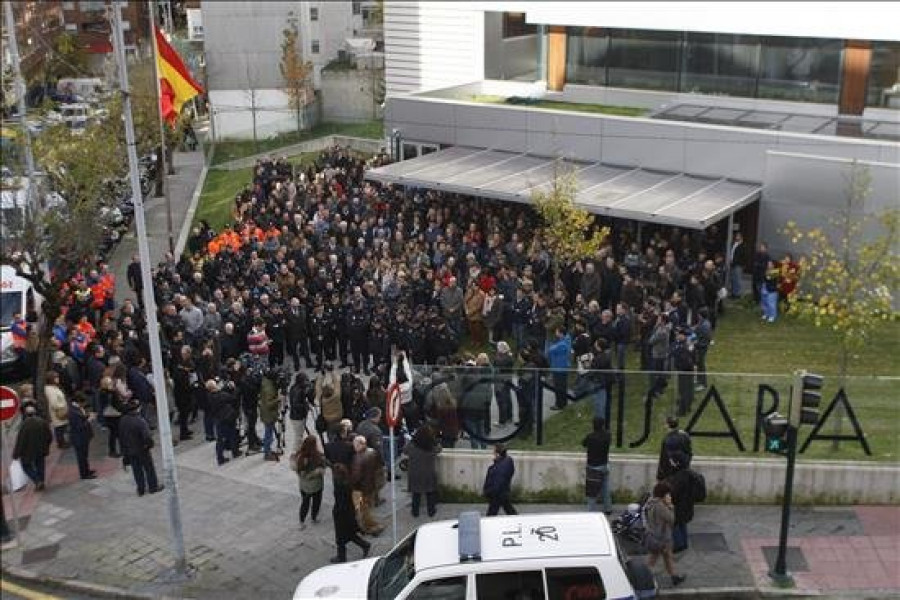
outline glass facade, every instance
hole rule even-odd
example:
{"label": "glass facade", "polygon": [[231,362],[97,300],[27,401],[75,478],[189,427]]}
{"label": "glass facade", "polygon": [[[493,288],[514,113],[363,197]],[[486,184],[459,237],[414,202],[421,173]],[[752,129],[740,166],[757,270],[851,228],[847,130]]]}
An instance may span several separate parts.
{"label": "glass facade", "polygon": [[876,106],[900,108],[900,42],[874,42],[872,48],[872,54],[867,93],[867,106]]}
{"label": "glass facade", "polygon": [[[842,40],[754,36],[748,35],[607,29],[603,28],[569,28],[567,48],[566,83],[776,99],[834,104],[838,101],[843,44]],[[882,90],[896,82],[900,50],[899,44],[874,44],[873,71],[878,68],[877,76],[870,78],[869,105],[880,105]]]}

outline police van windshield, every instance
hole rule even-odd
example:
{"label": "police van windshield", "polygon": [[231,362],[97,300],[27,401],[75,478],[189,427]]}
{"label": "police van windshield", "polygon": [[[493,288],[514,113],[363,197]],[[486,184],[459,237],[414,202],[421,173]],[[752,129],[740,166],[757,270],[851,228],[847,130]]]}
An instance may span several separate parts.
{"label": "police van windshield", "polygon": [[15,313],[21,313],[24,317],[22,304],[24,295],[21,291],[3,291],[0,297],[0,326],[3,330],[7,330],[11,328]]}
{"label": "police van windshield", "polygon": [[415,566],[414,561],[416,532],[413,532],[392,550],[377,561],[372,570],[368,588],[368,598],[375,600],[384,599],[392,599],[398,596],[403,589],[415,577]]}

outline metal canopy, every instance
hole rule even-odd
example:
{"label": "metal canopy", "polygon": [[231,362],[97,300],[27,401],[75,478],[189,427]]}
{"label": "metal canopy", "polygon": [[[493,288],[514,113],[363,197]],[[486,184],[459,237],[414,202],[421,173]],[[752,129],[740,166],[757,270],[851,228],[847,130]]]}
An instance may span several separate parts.
{"label": "metal canopy", "polygon": [[698,229],[703,229],[759,199],[762,184],[604,164],[597,162],[558,161],[552,158],[477,148],[455,146],[417,158],[366,171],[366,179],[387,183],[530,204],[534,192],[551,189],[555,172],[574,171],[577,178],[576,203],[592,213],[647,222]]}

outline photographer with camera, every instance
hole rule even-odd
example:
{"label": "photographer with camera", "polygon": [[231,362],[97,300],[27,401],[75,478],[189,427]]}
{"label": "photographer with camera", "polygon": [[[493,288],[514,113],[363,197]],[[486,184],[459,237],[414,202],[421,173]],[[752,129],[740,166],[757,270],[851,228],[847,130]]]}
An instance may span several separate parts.
{"label": "photographer with camera", "polygon": [[[283,440],[283,432],[280,436],[276,431],[276,426],[280,420],[283,427],[282,402],[284,398],[284,390],[280,380],[280,374],[277,370],[269,369],[263,373],[260,387],[259,400],[259,417],[264,426],[263,446],[264,460],[278,462],[283,451],[280,447]],[[278,435],[279,448],[273,451],[272,443]]]}
{"label": "photographer with camera", "polygon": [[216,437],[216,457],[219,467],[230,460],[223,455],[226,449],[231,452],[233,458],[237,458],[243,455],[238,448],[237,421],[239,410],[239,400],[235,394],[235,385],[230,380],[222,384],[214,379],[208,379],[206,385],[208,409],[214,422]]}

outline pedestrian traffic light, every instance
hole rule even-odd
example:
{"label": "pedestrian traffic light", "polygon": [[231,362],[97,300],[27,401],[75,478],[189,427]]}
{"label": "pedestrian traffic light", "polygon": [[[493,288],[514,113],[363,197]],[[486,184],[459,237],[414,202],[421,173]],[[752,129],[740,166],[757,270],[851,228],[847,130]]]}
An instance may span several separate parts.
{"label": "pedestrian traffic light", "polygon": [[789,426],[788,419],[777,412],[772,412],[765,416],[763,421],[763,425],[766,441],[766,451],[772,453],[783,454],[787,453],[788,447],[788,430]]}
{"label": "pedestrian traffic light", "polygon": [[804,370],[795,371],[792,390],[790,424],[797,427],[803,424],[815,425],[819,419],[819,407],[822,398],[821,394],[824,378],[820,375],[809,373]]}

